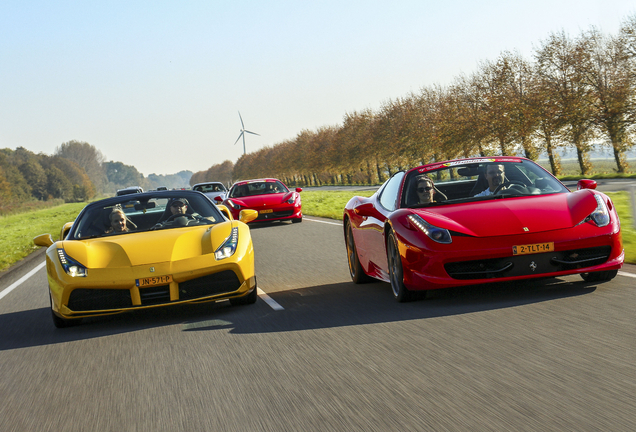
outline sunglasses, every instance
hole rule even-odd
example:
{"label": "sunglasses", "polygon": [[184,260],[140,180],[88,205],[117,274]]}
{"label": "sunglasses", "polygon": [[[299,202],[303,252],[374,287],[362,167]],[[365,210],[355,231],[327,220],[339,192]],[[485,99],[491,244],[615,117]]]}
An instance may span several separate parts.
{"label": "sunglasses", "polygon": [[432,190],[434,188],[432,187],[420,187],[422,188],[417,188],[417,192],[419,193],[428,192]]}
{"label": "sunglasses", "polygon": [[185,204],[178,202],[174,203],[170,206],[175,207],[181,207],[185,205]]}

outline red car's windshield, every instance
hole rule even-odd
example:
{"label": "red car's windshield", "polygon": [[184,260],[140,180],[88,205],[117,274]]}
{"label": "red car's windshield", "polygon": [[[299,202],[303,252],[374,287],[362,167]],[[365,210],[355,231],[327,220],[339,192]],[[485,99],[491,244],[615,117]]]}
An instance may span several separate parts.
{"label": "red car's windshield", "polygon": [[567,188],[542,167],[528,160],[520,159],[513,161],[490,161],[457,163],[418,167],[408,172],[405,181],[402,193],[401,207],[415,207],[445,204],[478,200],[493,199],[511,196],[529,196],[568,192]]}
{"label": "red car's windshield", "polygon": [[284,193],[289,191],[286,186],[279,181],[259,181],[236,185],[230,191],[229,197],[234,198],[249,197],[259,195],[279,193]]}

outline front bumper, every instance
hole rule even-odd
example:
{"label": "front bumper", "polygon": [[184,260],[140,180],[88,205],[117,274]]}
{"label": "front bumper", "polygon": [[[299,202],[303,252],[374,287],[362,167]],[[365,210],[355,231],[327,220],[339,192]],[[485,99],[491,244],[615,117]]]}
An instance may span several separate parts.
{"label": "front bumper", "polygon": [[[286,206],[281,206],[270,208],[249,208],[258,211],[259,213],[256,219],[249,223],[259,222],[278,221],[297,219],[302,219],[302,206],[297,206],[290,205]],[[232,210],[237,213],[233,215],[237,220],[239,211]],[[268,212],[263,212],[265,210]]]}
{"label": "front bumper", "polygon": [[[220,300],[248,295],[256,286],[253,249],[249,249],[243,256],[235,256],[222,263],[210,263],[210,255],[174,262],[156,263],[151,266],[144,265],[115,269],[88,269],[88,276],[84,278],[73,278],[63,275],[61,280],[56,277],[59,273],[47,271],[52,301],[53,312],[61,318],[68,319],[115,314],[128,311],[195,302]],[[171,275],[173,280],[169,284],[139,288],[136,284],[136,279],[166,275]],[[47,256],[47,267],[53,262]]]}
{"label": "front bumper", "polygon": [[[594,236],[584,236],[574,237],[572,229],[556,232],[525,235],[496,237],[485,239],[465,237],[454,237],[452,245],[438,246],[436,251],[420,249],[412,246],[400,245],[403,261],[405,286],[411,290],[422,290],[539,278],[554,277],[599,271],[617,270],[621,268],[624,261],[624,254],[620,232]],[[554,252],[520,255],[512,255],[512,246],[537,243],[554,242]]]}

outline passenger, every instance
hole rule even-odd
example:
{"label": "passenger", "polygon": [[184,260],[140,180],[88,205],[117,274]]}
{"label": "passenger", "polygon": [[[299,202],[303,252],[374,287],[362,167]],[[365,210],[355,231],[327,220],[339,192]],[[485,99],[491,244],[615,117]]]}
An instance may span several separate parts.
{"label": "passenger", "polygon": [[109,214],[110,228],[105,233],[116,233],[127,232],[130,230],[127,226],[127,219],[124,213],[121,209],[115,209]]}
{"label": "passenger", "polygon": [[486,168],[486,172],[485,177],[488,182],[488,188],[481,192],[475,195],[475,197],[479,197],[492,195],[498,187],[504,184],[505,174],[505,170],[503,164],[489,164]]}
{"label": "passenger", "polygon": [[416,191],[418,199],[418,204],[427,204],[435,201],[434,196],[436,192],[434,185],[433,180],[426,176],[422,176],[417,179],[417,184]]}

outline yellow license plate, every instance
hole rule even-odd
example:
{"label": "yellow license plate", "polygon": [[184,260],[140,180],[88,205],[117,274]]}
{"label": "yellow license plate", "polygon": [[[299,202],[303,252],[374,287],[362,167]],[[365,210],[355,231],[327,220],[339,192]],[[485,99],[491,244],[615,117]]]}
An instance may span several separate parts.
{"label": "yellow license plate", "polygon": [[140,288],[152,286],[165,285],[171,283],[173,280],[172,275],[167,275],[163,276],[142,278],[136,280],[136,286]]}
{"label": "yellow license plate", "polygon": [[267,209],[259,211],[260,214],[272,213],[273,211],[273,209]]}
{"label": "yellow license plate", "polygon": [[554,251],[554,242],[548,242],[546,243],[541,243],[522,245],[517,245],[512,247],[513,255],[521,255],[539,253],[546,252],[550,252]]}

